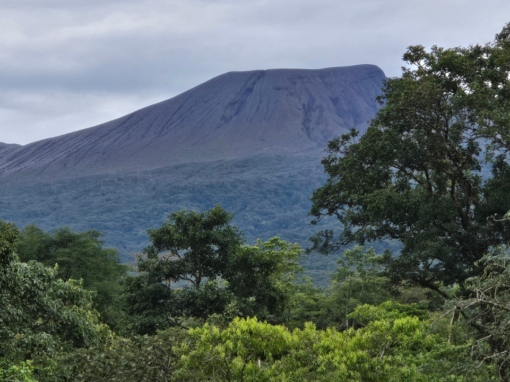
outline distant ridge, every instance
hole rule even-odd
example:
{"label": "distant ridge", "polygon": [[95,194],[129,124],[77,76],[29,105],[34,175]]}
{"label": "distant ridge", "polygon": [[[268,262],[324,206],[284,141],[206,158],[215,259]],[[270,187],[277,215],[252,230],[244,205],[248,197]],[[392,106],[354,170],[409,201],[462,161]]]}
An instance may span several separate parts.
{"label": "distant ridge", "polygon": [[364,129],[368,120],[378,111],[375,96],[380,92],[381,82],[386,77],[380,68],[373,65],[360,65],[316,70],[282,69],[227,73],[214,78],[169,100],[147,107],[113,121],[87,129],[17,147],[0,145],[0,176],[25,173],[33,177],[78,177],[88,175],[154,169],[172,164],[241,158],[263,153],[298,153],[313,150],[323,150],[327,141],[353,127]]}
{"label": "distant ridge", "polygon": [[0,142],[0,150],[11,149],[19,148],[23,146],[16,144],[8,144]]}

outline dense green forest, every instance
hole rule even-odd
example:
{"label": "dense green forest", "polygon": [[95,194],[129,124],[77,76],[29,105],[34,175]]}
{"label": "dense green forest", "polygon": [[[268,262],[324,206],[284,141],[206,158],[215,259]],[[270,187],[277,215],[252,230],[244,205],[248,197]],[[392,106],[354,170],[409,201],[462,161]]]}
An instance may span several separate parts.
{"label": "dense green forest", "polygon": [[[16,223],[20,228],[34,223],[45,231],[68,225],[72,230],[81,232],[94,229],[102,232],[105,246],[116,248],[122,261],[130,264],[135,261],[133,256],[149,244],[146,228],[161,226],[170,212],[186,209],[205,211],[219,204],[227,210],[236,212],[233,223],[242,228],[247,243],[255,244],[258,238],[265,240],[277,235],[286,241],[300,244],[303,248],[308,246],[308,238],[317,231],[317,227],[311,226],[308,214],[311,204],[309,199],[315,189],[321,186],[327,180],[320,162],[324,154],[323,150],[310,154],[261,156],[212,162],[187,163],[139,173],[127,173],[55,180],[33,184],[26,178],[18,183],[12,180],[0,183],[0,211],[4,220]],[[302,264],[317,286],[328,287],[330,270],[335,267],[340,252],[331,256],[323,256],[313,253],[303,259]],[[384,240],[373,244],[378,251],[383,251],[389,247],[398,248],[397,241]],[[322,228],[335,228],[335,219],[325,219],[321,224]]]}
{"label": "dense green forest", "polygon": [[[335,219],[338,230],[318,228],[308,250],[275,237],[249,246],[241,228],[232,223],[234,215],[218,205],[206,211],[183,210],[169,214],[163,224],[147,231],[149,245],[141,251],[132,270],[121,263],[117,250],[105,248],[99,231],[76,232],[66,227],[48,233],[31,224],[21,229],[10,223],[0,220],[0,380],[7,381],[468,381],[510,381],[510,196],[510,23],[491,44],[454,49],[409,47],[403,58],[408,65],[401,77],[386,80],[380,100],[382,107],[364,135],[353,131],[328,143],[328,155],[322,162],[328,180],[312,193],[312,227],[324,219]],[[326,257],[344,248],[327,287],[318,288],[302,268],[308,252],[317,252]],[[383,240],[398,243],[399,252],[378,251],[371,246]]]}

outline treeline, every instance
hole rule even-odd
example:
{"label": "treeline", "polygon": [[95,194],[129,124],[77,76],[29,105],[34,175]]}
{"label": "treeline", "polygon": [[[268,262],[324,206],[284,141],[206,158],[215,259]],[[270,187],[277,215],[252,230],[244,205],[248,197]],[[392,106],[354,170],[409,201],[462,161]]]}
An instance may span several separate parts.
{"label": "treeline", "polygon": [[[341,234],[326,230],[311,238],[312,250],[326,255],[354,243],[359,245],[343,253],[326,289],[316,288],[311,280],[303,276],[300,261],[306,252],[277,238],[247,246],[240,230],[231,224],[233,215],[218,206],[206,212],[183,211],[172,213],[161,227],[147,230],[151,244],[139,256],[136,267],[128,272],[115,250],[104,248],[98,231],[77,233],[65,228],[47,234],[32,225],[19,231],[14,225],[0,221],[0,379],[11,381],[434,381],[510,381],[510,254],[507,245],[510,241],[510,25],[506,26],[491,44],[449,49],[410,47],[403,58],[411,66],[384,84],[379,113],[362,137],[355,130],[331,141],[323,165],[329,180],[312,195],[314,223],[329,215],[338,218]],[[400,253],[376,253],[368,243],[391,239],[401,245]]]}
{"label": "treeline", "polygon": [[[304,252],[296,245],[290,245],[276,238],[253,246],[243,244],[241,231],[229,224],[233,216],[218,206],[204,213],[185,211],[173,213],[162,227],[148,232],[152,243],[139,258],[135,275],[129,276],[125,265],[120,264],[115,250],[103,248],[98,232],[75,233],[66,228],[46,233],[30,225],[20,232],[11,224],[1,222],[2,272],[0,282],[3,309],[0,315],[2,374],[4,380],[35,381],[229,381],[372,380],[376,381],[411,380],[489,380],[491,373],[490,365],[478,365],[466,353],[473,339],[473,331],[463,321],[451,326],[451,317],[441,296],[422,288],[401,286],[393,290],[384,272],[383,257],[361,247],[345,252],[327,290],[315,287],[309,279],[300,276],[299,260]],[[455,287],[448,292],[455,296]]]}

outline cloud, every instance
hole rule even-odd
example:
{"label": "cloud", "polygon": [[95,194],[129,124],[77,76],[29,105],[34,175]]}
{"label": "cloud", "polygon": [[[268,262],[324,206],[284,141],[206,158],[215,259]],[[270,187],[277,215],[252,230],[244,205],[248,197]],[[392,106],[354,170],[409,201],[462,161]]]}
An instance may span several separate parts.
{"label": "cloud", "polygon": [[24,143],[80,129],[113,119],[154,102],[166,99],[227,71],[286,67],[317,68],[368,63],[379,65],[389,76],[399,75],[402,55],[407,46],[412,44],[454,46],[489,42],[505,23],[510,7],[508,0],[428,0],[348,0],[135,0],[0,0],[0,141]]}

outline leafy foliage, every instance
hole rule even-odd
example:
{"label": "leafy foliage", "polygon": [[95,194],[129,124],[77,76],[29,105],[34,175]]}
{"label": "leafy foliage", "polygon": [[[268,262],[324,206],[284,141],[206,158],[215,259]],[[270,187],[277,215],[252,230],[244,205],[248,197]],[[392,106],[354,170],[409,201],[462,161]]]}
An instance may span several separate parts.
{"label": "leafy foliage", "polygon": [[[193,211],[184,211],[172,213],[161,228],[148,231],[152,244],[145,249],[146,258],[140,257],[138,263],[139,276],[126,281],[126,296],[128,313],[134,317],[133,331],[141,334],[153,333],[158,329],[163,329],[173,325],[177,325],[180,317],[189,316],[204,318],[223,311],[232,297],[220,284],[218,279],[226,269],[229,259],[240,246],[242,239],[238,229],[229,225],[233,216],[218,206],[206,213],[197,213]],[[192,284],[181,289],[172,288],[172,283],[183,281]]]}
{"label": "leafy foliage", "polygon": [[[252,381],[340,380],[345,381],[409,381],[462,380],[468,376],[474,380],[478,375],[482,381],[486,376],[485,371],[480,372],[471,367],[472,374],[450,376],[456,365],[444,358],[445,354],[453,355],[464,350],[446,343],[440,337],[427,333],[428,325],[416,317],[399,311],[397,303],[378,307],[364,305],[355,310],[353,316],[367,320],[367,326],[363,329],[340,332],[330,329],[318,332],[310,323],[302,330],[296,330],[291,333],[283,326],[272,326],[253,319],[237,319],[224,330],[209,326],[192,330],[191,335],[198,340],[192,347],[185,347],[180,350],[183,356],[185,375],[176,374],[184,380],[196,381],[209,378],[213,380]],[[435,371],[430,368],[425,375],[420,369],[434,362]]]}
{"label": "leafy foliage", "polygon": [[[331,276],[333,283],[328,289],[316,288],[308,278],[304,283],[298,284],[292,298],[292,310],[290,321],[285,323],[290,327],[303,327],[305,322],[312,321],[319,329],[334,328],[341,330],[349,329],[353,324],[349,319],[349,315],[359,306],[366,304],[377,305],[396,298],[390,292],[387,278],[382,275],[384,269],[381,264],[383,257],[376,254],[373,248],[366,250],[362,247],[357,246],[351,250],[346,250],[338,261],[339,267]],[[419,301],[426,304],[425,297]]]}
{"label": "leafy foliage", "polygon": [[178,328],[167,329],[151,337],[137,337],[131,340],[124,340],[101,352],[80,351],[81,362],[75,363],[75,373],[80,376],[78,381],[205,381],[358,381],[487,381],[491,379],[487,368],[476,368],[476,363],[465,359],[466,344],[456,345],[448,343],[445,338],[430,332],[431,324],[416,317],[404,306],[393,303],[387,303],[377,307],[365,305],[356,309],[353,316],[367,325],[362,329],[339,332],[333,329],[322,331],[309,324],[302,330],[289,331],[286,327],[259,321],[255,318],[236,318],[227,326],[213,323],[195,327],[188,331]]}
{"label": "leafy foliage", "polygon": [[328,148],[330,155],[322,161],[329,178],[326,184],[314,192],[311,212],[317,222],[325,216],[337,216],[344,230],[337,239],[331,230],[322,231],[314,239],[314,248],[328,254],[342,245],[353,242],[361,244],[382,239],[394,239],[402,243],[403,248],[399,257],[386,256],[387,276],[396,284],[404,280],[441,292],[440,284],[460,283],[483,271],[476,263],[491,247],[507,242],[510,238],[509,222],[492,218],[503,216],[510,207],[510,199],[506,196],[510,181],[510,170],[507,153],[510,146],[510,54],[510,25],[507,25],[491,45],[449,49],[434,47],[428,52],[421,46],[410,47],[403,59],[415,69],[404,69],[402,77],[387,80],[379,100],[383,106],[362,138],[354,131],[330,142]]}
{"label": "leafy foliage", "polygon": [[117,337],[109,344],[80,350],[65,356],[60,360],[66,374],[76,376],[74,380],[82,382],[96,382],[100,381],[121,382],[165,382],[174,380],[173,375],[177,369],[179,358],[172,348],[189,340],[188,331],[178,327],[174,327],[158,333],[152,336],[135,336],[127,338]]}
{"label": "leafy foliage", "polygon": [[295,277],[304,270],[298,265],[304,251],[296,244],[289,244],[276,237],[262,243],[259,239],[255,246],[242,245],[238,250],[229,260],[228,266],[223,274],[223,278],[226,282],[226,289],[233,294],[234,300],[228,308],[227,312],[232,316],[255,316],[275,322],[282,322],[288,319],[286,310],[289,306],[291,297],[295,290]]}
{"label": "leafy foliage", "polygon": [[16,251],[21,261],[25,262],[35,260],[47,267],[53,267],[58,263],[58,271],[57,276],[65,281],[72,280],[83,280],[83,288],[95,292],[93,299],[93,308],[99,312],[101,320],[116,329],[122,329],[124,321],[121,308],[122,304],[120,296],[121,292],[121,281],[127,274],[128,266],[120,263],[120,259],[116,249],[103,248],[102,234],[94,230],[81,233],[73,232],[67,227],[58,229],[51,233],[47,233],[34,225],[29,225],[22,229],[17,242]]}
{"label": "leafy foliage", "polygon": [[345,318],[345,328],[349,330],[349,322],[348,315],[358,306],[367,304],[372,305],[378,305],[391,299],[391,295],[389,291],[387,278],[383,277],[381,274],[383,270],[382,264],[382,256],[378,256],[373,248],[368,249],[365,253],[364,247],[356,247],[352,250],[348,250],[344,252],[343,259],[338,260],[339,267],[333,277],[337,284],[334,289],[333,298],[338,302],[344,302],[339,304],[340,307],[345,306],[343,314]]}
{"label": "leafy foliage", "polygon": [[[190,317],[209,308],[212,294],[224,298],[222,316],[209,312],[205,325],[203,320],[178,317],[177,325],[149,336],[116,337],[97,322],[97,315],[90,311],[90,293],[82,290],[71,281],[55,279],[57,272],[33,261],[27,264],[19,262],[13,251],[17,235],[16,227],[3,223],[0,247],[11,263],[32,265],[53,275],[51,286],[64,285],[73,287],[82,299],[68,311],[66,304],[53,303],[54,309],[51,326],[45,324],[46,317],[37,316],[38,328],[50,333],[54,345],[45,348],[37,342],[20,343],[18,335],[4,356],[0,372],[7,377],[23,378],[27,381],[165,381],[332,381],[490,381],[493,369],[491,362],[475,362],[468,356],[468,350],[476,345],[467,325],[444,317],[430,319],[424,304],[401,304],[389,300],[377,306],[364,304],[364,300],[375,302],[389,296],[384,288],[388,281],[382,276],[381,257],[376,255],[374,250],[358,247],[346,252],[338,270],[331,276],[335,283],[326,293],[309,283],[295,285],[295,277],[302,269],[297,265],[303,251],[296,245],[290,245],[276,238],[256,246],[240,245],[226,260],[228,266],[217,280],[202,280],[200,288],[171,289],[166,287],[173,302],[185,301],[192,307],[179,306]],[[266,317],[274,322],[281,321],[300,328],[293,331],[282,325],[276,325],[254,318],[242,318],[247,312]],[[31,334],[27,315],[23,314],[23,333],[33,340],[38,338],[36,331]],[[325,327],[319,331],[313,323],[304,323],[305,317],[319,323]],[[57,321],[60,314],[68,318],[67,327]],[[30,358],[39,366],[35,368],[29,363],[18,363]],[[152,266],[158,269],[160,258],[156,257]],[[16,329],[16,323],[10,321],[7,329]],[[17,296],[27,297],[26,292],[14,291]],[[68,295],[59,290],[59,296],[69,299]],[[145,279],[143,274],[132,279]],[[297,307],[295,302],[308,302]],[[43,312],[39,304],[37,313]]]}
{"label": "leafy foliage", "polygon": [[[303,251],[296,245],[290,245],[276,238],[264,243],[258,242],[257,246],[242,246],[242,235],[237,228],[229,225],[233,216],[217,206],[207,212],[182,211],[171,214],[163,227],[149,231],[152,243],[146,250],[146,258],[140,258],[138,264],[139,276],[128,279],[126,283],[127,312],[133,317],[133,331],[140,334],[153,333],[157,330],[180,324],[182,317],[192,317],[205,319],[214,314],[254,316],[281,320],[291,292],[292,275],[300,270],[297,263]],[[171,284],[184,281],[190,283],[178,289]]]}
{"label": "leafy foliage", "polygon": [[[229,258],[235,253],[242,241],[241,234],[236,227],[229,226],[234,215],[224,211],[220,206],[216,206],[208,212],[200,213],[185,210],[172,213],[160,229],[149,229],[148,233],[152,244],[145,250],[148,260],[158,260],[157,264],[162,267],[162,271],[165,275],[167,282],[189,281],[196,289],[200,289],[201,282],[207,280],[215,280],[226,270]],[[150,262],[139,262],[139,269],[141,272],[154,263]],[[166,253],[164,261],[160,261],[159,254]]]}
{"label": "leafy foliage", "polygon": [[60,352],[93,345],[109,339],[112,335],[107,326],[99,324],[97,313],[91,310],[92,300],[92,293],[83,289],[80,283],[72,280],[64,281],[57,278],[57,268],[47,268],[38,262],[20,263],[14,251],[18,231],[14,225],[0,221],[0,307],[0,343],[0,357],[11,365],[35,357],[51,356]]}
{"label": "leafy foliage", "polygon": [[36,382],[34,374],[34,367],[32,366],[30,361],[26,362],[21,362],[17,365],[7,365],[5,368],[0,365],[0,381],[17,382]]}

